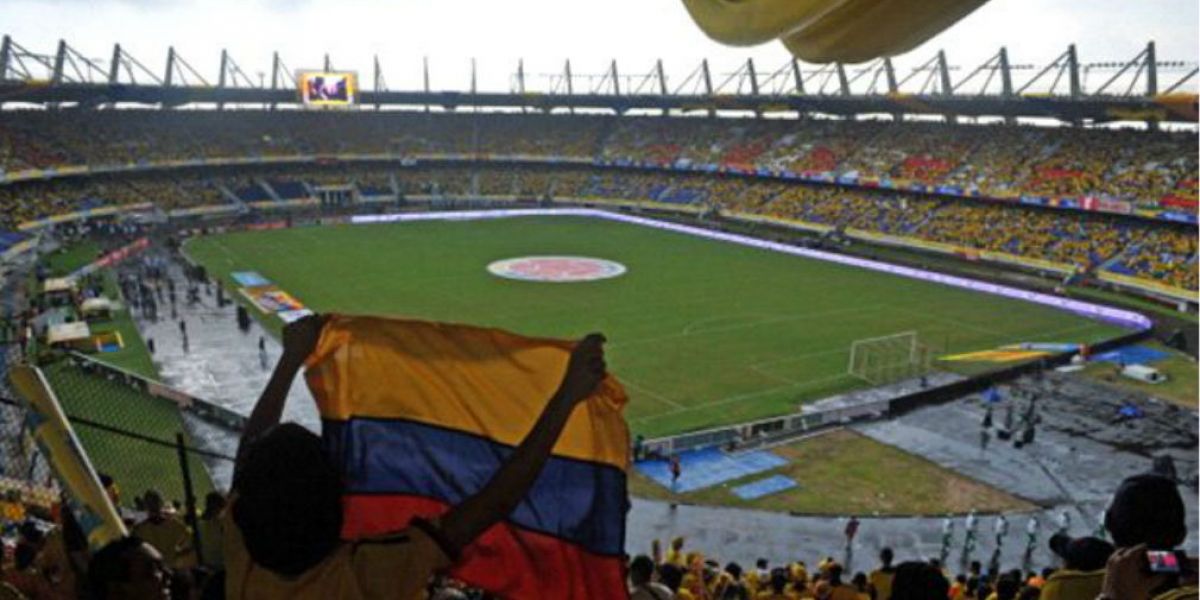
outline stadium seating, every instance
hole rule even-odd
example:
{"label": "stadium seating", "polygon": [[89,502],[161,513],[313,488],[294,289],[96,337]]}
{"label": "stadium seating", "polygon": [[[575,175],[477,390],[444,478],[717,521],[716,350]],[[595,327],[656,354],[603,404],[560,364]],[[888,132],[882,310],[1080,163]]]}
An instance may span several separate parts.
{"label": "stadium seating", "polygon": [[1106,197],[1154,206],[1169,196],[1195,204],[1197,164],[1193,137],[1185,133],[1146,133],[1141,131],[1020,127],[1000,125],[961,126],[924,122],[724,119],[480,114],[371,113],[327,114],[277,112],[143,111],[109,111],[68,115],[27,112],[0,115],[0,170],[11,172],[68,165],[124,164],[173,159],[351,153],[434,153],[562,156],[672,164],[677,162],[857,175],[862,178],[889,178],[975,190],[987,195],[1039,194]]}
{"label": "stadium seating", "polygon": [[[1003,198],[1025,195],[1126,201],[1132,207],[1196,211],[1197,186],[1194,136],[1186,134],[995,125],[965,126],[928,122],[674,118],[460,113],[337,113],[233,111],[104,111],[85,113],[8,112],[0,115],[0,170],[9,173],[74,165],[124,165],[183,159],[355,154],[566,157],[675,166],[714,165],[746,172],[761,168],[862,182],[892,181],[897,186],[947,187],[964,193]],[[99,177],[0,185],[0,230],[14,230],[19,223],[86,209],[149,202],[164,210],[307,196],[307,185],[356,185],[364,195],[422,194],[605,198],[707,206],[1017,255],[1197,289],[1195,229],[1079,212],[1037,210],[852,187],[820,187],[724,176],[616,170],[552,169],[537,167],[413,169],[351,166],[342,163],[304,169],[276,166]]]}
{"label": "stadium seating", "polygon": [[[1197,289],[1197,251],[1194,231],[1186,227],[1132,220],[1101,214],[1057,211],[966,200],[937,199],[889,191],[791,184],[743,177],[680,173],[557,168],[480,166],[476,168],[401,169],[381,168],[276,171],[265,179],[279,198],[300,198],[308,194],[305,185],[357,185],[364,195],[391,195],[393,178],[404,195],[494,195],[536,199],[544,197],[643,201],[716,207],[731,213],[757,214],[842,229],[859,230],[1039,259],[1084,270],[1100,270],[1147,279],[1186,289]],[[165,209],[230,203],[222,187],[247,203],[273,200],[257,178],[247,175],[188,177],[162,175],[129,179],[110,177],[0,187],[7,229],[22,221],[110,204],[152,203]]]}

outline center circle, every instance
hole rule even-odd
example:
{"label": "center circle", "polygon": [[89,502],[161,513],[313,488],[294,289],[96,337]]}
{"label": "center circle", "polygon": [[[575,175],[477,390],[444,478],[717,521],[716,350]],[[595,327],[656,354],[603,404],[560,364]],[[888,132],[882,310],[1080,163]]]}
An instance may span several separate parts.
{"label": "center circle", "polygon": [[626,272],[626,267],[618,262],[595,258],[574,256],[524,256],[496,261],[489,264],[486,269],[494,275],[505,278],[526,281],[563,283],[593,281],[618,277]]}

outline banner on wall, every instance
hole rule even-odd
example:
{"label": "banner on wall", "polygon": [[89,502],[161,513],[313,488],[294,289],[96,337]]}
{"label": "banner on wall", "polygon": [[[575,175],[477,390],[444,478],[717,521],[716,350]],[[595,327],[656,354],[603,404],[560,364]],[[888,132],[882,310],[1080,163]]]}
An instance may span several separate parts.
{"label": "banner on wall", "polygon": [[308,309],[295,297],[283,290],[257,272],[251,271],[243,271],[230,274],[232,278],[243,287],[238,288],[239,293],[249,300],[261,312],[267,314],[273,314],[285,322],[289,323],[314,313]]}
{"label": "banner on wall", "polygon": [[81,277],[96,271],[100,269],[108,267],[125,260],[130,257],[142,251],[150,246],[150,240],[144,237],[106,254],[95,261],[83,267],[71,274],[72,277]]}
{"label": "banner on wall", "polygon": [[250,300],[261,311],[265,313],[274,313],[303,310],[303,304],[285,291],[272,284],[256,287],[240,288],[241,293]]}

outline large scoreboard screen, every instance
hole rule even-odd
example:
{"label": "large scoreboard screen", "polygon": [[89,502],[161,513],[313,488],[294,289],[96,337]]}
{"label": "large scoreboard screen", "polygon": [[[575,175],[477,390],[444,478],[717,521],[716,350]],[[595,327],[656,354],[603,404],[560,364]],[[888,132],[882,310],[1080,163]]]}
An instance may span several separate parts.
{"label": "large scoreboard screen", "polygon": [[300,72],[297,80],[302,101],[305,106],[332,107],[347,107],[356,103],[358,94],[356,74],[351,72]]}

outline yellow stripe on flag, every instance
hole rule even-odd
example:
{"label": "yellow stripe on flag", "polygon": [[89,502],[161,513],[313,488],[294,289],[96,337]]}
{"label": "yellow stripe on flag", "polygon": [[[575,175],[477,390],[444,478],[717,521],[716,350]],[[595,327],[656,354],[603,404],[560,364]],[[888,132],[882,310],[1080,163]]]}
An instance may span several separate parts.
{"label": "yellow stripe on flag", "polygon": [[[323,398],[320,408],[323,419],[344,420],[354,417],[406,419],[478,435],[506,445],[518,445],[532,427],[561,382],[574,342],[524,337],[496,329],[378,317],[330,315],[314,352],[306,362],[306,379],[315,396]],[[554,450],[555,455],[609,464],[625,470],[629,461],[629,433],[621,412],[628,399],[620,383],[610,374],[592,396],[576,407]]]}

